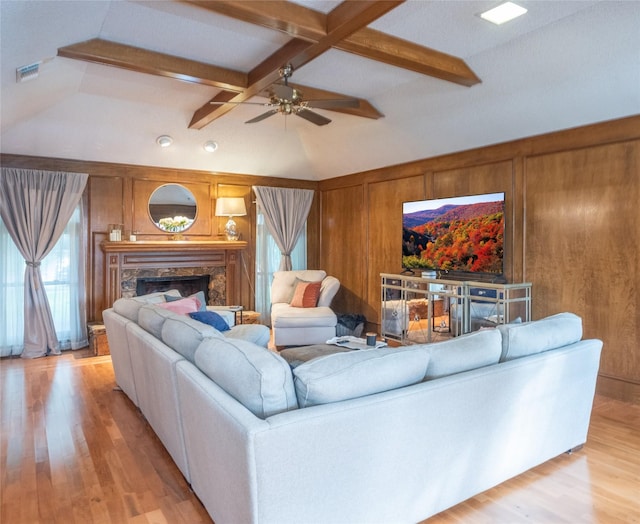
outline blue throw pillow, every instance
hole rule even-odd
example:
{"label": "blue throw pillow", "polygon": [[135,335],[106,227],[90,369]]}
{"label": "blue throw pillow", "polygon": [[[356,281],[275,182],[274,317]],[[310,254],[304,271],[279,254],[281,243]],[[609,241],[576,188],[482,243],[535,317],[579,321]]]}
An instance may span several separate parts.
{"label": "blue throw pillow", "polygon": [[229,326],[222,316],[214,312],[210,311],[198,311],[189,313],[189,316],[194,319],[209,325],[221,332],[225,331],[230,330]]}
{"label": "blue throw pillow", "polygon": [[[205,297],[204,292],[200,291],[196,293],[189,296],[194,298],[198,301],[199,307],[199,311],[206,311],[206,301]],[[170,302],[180,300],[185,297],[169,295],[165,294],[164,297],[166,302]]]}

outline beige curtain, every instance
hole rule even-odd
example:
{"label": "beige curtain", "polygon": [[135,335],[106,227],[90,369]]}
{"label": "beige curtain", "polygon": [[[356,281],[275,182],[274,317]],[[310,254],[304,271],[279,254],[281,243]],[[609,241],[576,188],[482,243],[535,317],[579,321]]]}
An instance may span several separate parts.
{"label": "beige curtain", "polygon": [[81,197],[88,178],[87,174],[40,171],[15,168],[2,168],[0,180],[0,215],[9,233],[25,260],[24,343],[23,358],[36,358],[50,353],[59,355],[60,351],[49,304],[40,274],[40,262],[52,249],[61,235]]}
{"label": "beige curtain", "polygon": [[265,218],[265,223],[281,252],[281,260],[279,270],[292,270],[291,253],[306,222],[312,203],[314,191],[310,190],[287,188],[279,188],[260,186],[252,186],[257,198],[257,203],[261,208]]}

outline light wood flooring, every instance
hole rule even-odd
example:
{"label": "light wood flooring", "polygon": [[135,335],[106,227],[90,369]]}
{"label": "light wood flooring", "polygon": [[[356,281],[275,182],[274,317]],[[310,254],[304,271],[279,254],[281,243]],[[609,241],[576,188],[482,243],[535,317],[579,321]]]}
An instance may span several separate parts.
{"label": "light wood flooring", "polygon": [[[84,358],[88,350],[34,360],[0,359],[0,523],[14,524],[39,523],[170,523],[212,523],[209,517],[144,419],[122,392],[114,391],[114,376],[109,356]],[[425,521],[429,524],[464,523],[481,524],[546,523],[640,523],[640,407],[597,396],[587,445],[579,452],[563,455]]]}

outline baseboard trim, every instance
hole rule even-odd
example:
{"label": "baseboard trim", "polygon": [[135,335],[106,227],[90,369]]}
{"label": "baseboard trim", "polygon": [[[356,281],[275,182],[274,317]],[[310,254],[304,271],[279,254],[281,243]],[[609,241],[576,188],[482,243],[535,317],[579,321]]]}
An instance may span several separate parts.
{"label": "baseboard trim", "polygon": [[607,397],[631,403],[640,405],[640,383],[635,382],[600,374],[597,381],[596,388],[596,393]]}

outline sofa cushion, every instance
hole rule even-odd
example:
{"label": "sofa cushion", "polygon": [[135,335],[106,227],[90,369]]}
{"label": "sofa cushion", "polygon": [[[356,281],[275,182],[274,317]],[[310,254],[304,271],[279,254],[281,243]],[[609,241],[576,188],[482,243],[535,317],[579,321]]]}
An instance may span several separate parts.
{"label": "sofa cushion", "polygon": [[263,419],[281,412],[297,409],[297,404],[291,371],[287,362],[274,352],[246,341],[226,339],[205,339],[195,351],[195,363],[198,368],[219,386],[257,416]]}
{"label": "sofa cushion", "polygon": [[432,379],[466,371],[498,363],[501,355],[502,347],[502,340],[501,333],[495,329],[485,329],[444,341],[423,346],[430,356],[429,362],[425,376],[426,379]]}
{"label": "sofa cushion", "polygon": [[270,331],[267,326],[254,324],[241,324],[233,327],[229,330],[222,333],[226,338],[233,339],[237,339],[251,342],[259,346],[266,348],[268,345],[270,338]]}
{"label": "sofa cushion", "polygon": [[125,317],[137,323],[139,310],[143,305],[163,302],[166,300],[166,296],[172,296],[179,300],[181,297],[179,291],[174,289],[166,292],[160,292],[144,295],[137,297],[125,298],[121,298],[115,301],[113,305],[114,311],[120,315]]}
{"label": "sofa cushion", "polygon": [[[197,302],[199,312],[200,311],[207,311],[207,302],[203,291],[198,292],[193,294],[185,298],[194,298]],[[165,302],[171,302],[176,301],[181,299],[183,297],[176,297],[166,293],[165,298]]]}
{"label": "sofa cushion", "polygon": [[213,327],[193,319],[185,315],[174,314],[165,321],[162,327],[161,334],[161,340],[168,346],[188,360],[194,363],[194,355],[196,350],[202,341],[206,338],[223,338],[221,333]]}
{"label": "sofa cushion", "polygon": [[165,302],[157,304],[158,307],[166,309],[174,312],[180,314],[187,315],[188,313],[198,311],[199,307],[197,299],[193,297],[188,297],[175,301]]}
{"label": "sofa cushion", "polygon": [[578,342],[582,337],[582,318],[572,313],[565,312],[527,323],[501,325],[497,328],[502,334],[502,352],[500,360],[502,362],[546,351]]}
{"label": "sofa cushion", "polygon": [[338,353],[309,361],[296,367],[293,371],[295,388],[299,407],[303,407],[334,402],[360,397],[406,386],[422,381],[427,370],[429,355],[425,350],[410,348],[392,349],[386,348]]}
{"label": "sofa cushion", "polygon": [[209,325],[221,332],[231,329],[223,317],[217,313],[213,311],[206,311],[198,311],[189,313],[190,317],[195,320]]}
{"label": "sofa cushion", "polygon": [[138,325],[157,338],[161,339],[162,328],[165,321],[169,318],[176,315],[173,312],[162,308],[158,308],[157,305],[148,304],[141,307],[138,314]]}
{"label": "sofa cushion", "polygon": [[298,281],[293,294],[290,304],[292,307],[305,308],[313,308],[317,306],[318,299],[320,292],[321,282],[312,282]]}

